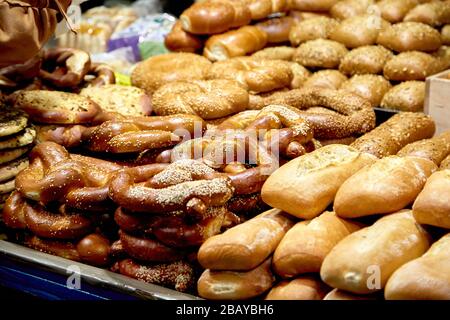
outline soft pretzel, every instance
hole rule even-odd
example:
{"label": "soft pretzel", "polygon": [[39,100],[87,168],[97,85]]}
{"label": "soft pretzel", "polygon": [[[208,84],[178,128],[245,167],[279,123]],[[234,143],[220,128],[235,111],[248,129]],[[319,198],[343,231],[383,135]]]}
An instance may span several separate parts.
{"label": "soft pretzel", "polygon": [[166,83],[174,81],[182,81],[201,80],[206,78],[207,71],[211,66],[211,62],[202,56],[191,53],[168,53],[149,58],[139,63],[133,71],[131,75],[131,81],[132,85],[142,88],[150,95],[158,88]]}
{"label": "soft pretzel", "polygon": [[209,71],[208,76],[209,79],[225,79],[236,80],[251,92],[266,92],[289,86],[293,77],[289,63],[285,61],[281,61],[257,59],[249,57],[238,57],[214,63]]}
{"label": "soft pretzel", "polygon": [[161,116],[175,114],[192,114],[197,115],[204,119],[212,119],[219,118],[245,110],[248,104],[248,93],[236,81],[215,79],[217,80],[200,80],[188,82],[171,82],[159,88],[154,94],[152,98],[153,109],[156,114]]}
{"label": "soft pretzel", "polygon": [[110,84],[115,84],[115,77],[114,70],[109,66],[105,64],[101,64],[95,63],[97,64],[93,64],[86,75],[86,78],[92,77],[94,79],[89,79],[88,84],[89,87],[99,87]]}
{"label": "soft pretzel", "polygon": [[356,75],[349,79],[348,81],[344,82],[340,89],[346,91],[351,92],[360,96],[366,99],[370,102],[373,107],[378,107],[387,91],[391,88],[390,82],[380,75],[367,74],[365,75]]}
{"label": "soft pretzel", "polygon": [[46,81],[57,87],[74,87],[80,84],[84,80],[84,76],[89,72],[91,65],[90,55],[86,52],[81,50],[69,48],[53,48],[45,51],[43,58],[43,64],[40,73],[40,77]]}
{"label": "soft pretzel", "polygon": [[289,35],[289,39],[292,45],[297,46],[304,42],[311,40],[320,39],[327,39],[331,33],[339,24],[337,20],[328,17],[320,16],[318,17],[301,21],[293,26],[290,31]]}
{"label": "soft pretzel", "polygon": [[446,1],[433,1],[435,2],[424,3],[417,6],[409,11],[404,18],[404,21],[411,21],[424,23],[433,26],[440,26],[447,23],[450,23],[450,3]]}
{"label": "soft pretzel", "polygon": [[339,66],[341,60],[348,52],[344,45],[338,42],[330,40],[322,39],[317,39],[315,40],[311,40],[304,43],[299,46],[294,54],[293,61],[297,62],[306,67],[321,68],[335,68]]}
{"label": "soft pretzel", "polygon": [[182,29],[182,25],[180,20],[177,20],[170,31],[165,38],[164,41],[166,48],[171,51],[180,52],[189,52],[193,53],[199,51],[203,48],[203,40],[199,37],[194,35],[187,32]]}
{"label": "soft pretzel", "polygon": [[351,136],[355,134],[362,134],[371,130],[375,127],[375,115],[370,103],[366,100],[354,94],[329,89],[315,88],[306,88],[302,89],[296,89],[284,92],[279,92],[271,95],[258,102],[262,105],[282,104],[294,107],[301,110],[319,106],[325,107],[338,112],[339,114],[332,113],[312,112],[302,111],[302,117],[308,121],[312,127],[316,138],[324,139],[341,138]]}
{"label": "soft pretzel", "polygon": [[225,1],[217,0],[212,0],[195,3],[183,12],[180,17],[183,30],[195,34],[214,34],[221,33],[229,29],[249,24],[251,20],[251,12],[247,4],[244,0],[229,0]]}
{"label": "soft pretzel", "polygon": [[393,56],[391,51],[381,46],[373,46],[363,46],[352,50],[345,55],[341,61],[339,68],[340,71],[347,75],[362,74],[381,74],[385,65]]}
{"label": "soft pretzel", "polygon": [[118,263],[119,272],[124,275],[143,281],[150,283],[171,287],[180,292],[186,292],[193,286],[195,281],[194,270],[190,264],[182,261],[178,261],[170,263],[151,265],[143,265],[137,263],[131,259],[125,259]]}
{"label": "soft pretzel", "polygon": [[441,39],[439,31],[425,24],[417,22],[401,22],[385,28],[378,33],[377,43],[387,48],[398,52],[411,51],[415,50],[428,52],[438,50],[441,45]]}
{"label": "soft pretzel", "polygon": [[370,6],[374,4],[375,0],[342,0],[333,5],[330,10],[330,14],[333,18],[341,20],[364,14],[368,12]]}

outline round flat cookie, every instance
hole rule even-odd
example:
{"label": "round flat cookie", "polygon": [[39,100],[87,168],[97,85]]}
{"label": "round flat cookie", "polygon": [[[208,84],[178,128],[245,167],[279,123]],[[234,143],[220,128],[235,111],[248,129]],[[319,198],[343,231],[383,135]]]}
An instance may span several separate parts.
{"label": "round flat cookie", "polygon": [[4,182],[9,180],[15,177],[19,172],[28,167],[29,162],[27,157],[22,157],[22,158],[15,160],[12,161],[2,165],[0,165],[0,182]]}
{"label": "round flat cookie", "polygon": [[11,135],[19,132],[23,130],[27,126],[28,118],[25,112],[18,109],[16,109],[2,105],[0,105],[0,137]]}
{"label": "round flat cookie", "polygon": [[36,136],[36,131],[34,128],[28,127],[22,131],[12,136],[1,138],[0,139],[0,150],[9,149],[11,149],[21,147],[31,144],[35,140]]}
{"label": "round flat cookie", "polygon": [[13,179],[1,184],[0,185],[0,195],[7,194],[8,194],[13,191],[14,191],[15,187],[15,179]]}
{"label": "round flat cookie", "polygon": [[27,146],[19,148],[14,149],[0,150],[0,164],[6,163],[16,159],[20,157],[26,153],[29,149]]}

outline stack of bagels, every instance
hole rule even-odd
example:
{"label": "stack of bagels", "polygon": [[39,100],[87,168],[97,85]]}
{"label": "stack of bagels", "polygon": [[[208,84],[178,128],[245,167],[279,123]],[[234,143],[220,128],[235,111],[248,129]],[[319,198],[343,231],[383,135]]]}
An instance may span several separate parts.
{"label": "stack of bagels", "polygon": [[[166,45],[169,50],[187,52],[200,52],[211,61],[221,61],[249,55],[258,60],[287,60],[291,65],[291,71],[298,80],[292,88],[319,86],[355,93],[370,101],[372,106],[403,111],[423,111],[425,95],[425,78],[447,69],[450,65],[449,37],[450,11],[450,2],[435,0],[424,3],[416,0],[406,1],[399,0],[367,1],[348,0],[322,1],[297,0],[293,1],[267,0],[208,0],[198,2],[183,12],[171,33],[166,38]],[[263,97],[274,92],[287,90],[281,85],[264,91]],[[213,76],[213,78],[232,78],[231,72],[226,75]],[[262,95],[262,91],[255,91],[258,97]],[[227,63],[226,68],[233,67]]]}

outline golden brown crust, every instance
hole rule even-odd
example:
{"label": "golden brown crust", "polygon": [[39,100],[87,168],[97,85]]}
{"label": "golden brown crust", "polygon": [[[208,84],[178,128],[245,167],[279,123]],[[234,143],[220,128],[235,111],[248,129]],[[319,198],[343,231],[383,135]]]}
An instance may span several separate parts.
{"label": "golden brown crust", "polygon": [[402,148],[396,155],[403,156],[410,156],[423,158],[434,162],[438,167],[450,152],[450,130],[432,138],[418,141],[409,144]]}
{"label": "golden brown crust", "polygon": [[424,107],[425,93],[425,82],[421,81],[407,81],[399,84],[391,88],[384,96],[381,102],[380,106],[383,108],[392,109],[401,111],[422,112]]}
{"label": "golden brown crust", "polygon": [[381,17],[391,23],[397,23],[403,21],[404,16],[413,8],[418,4],[418,0],[381,0],[376,4],[381,13]]}
{"label": "golden brown crust", "polygon": [[278,47],[273,47],[265,48],[256,52],[251,56],[254,58],[259,59],[280,60],[291,61],[295,51],[295,48],[290,47],[286,46],[276,46]]}
{"label": "golden brown crust", "polygon": [[177,20],[171,30],[169,34],[168,33],[164,40],[165,47],[171,51],[178,52],[190,52],[192,53],[200,51],[203,47],[203,40],[199,37],[189,33],[183,30],[180,20]]}
{"label": "golden brown crust", "polygon": [[450,45],[450,24],[446,24],[448,25],[443,26],[441,30],[441,34],[442,44],[445,45]]}
{"label": "golden brown crust", "polygon": [[435,131],[435,125],[431,117],[421,113],[403,112],[393,116],[385,122],[356,140],[356,141],[350,145],[362,152],[366,152],[381,158],[386,156],[395,154],[404,146],[415,141],[432,137]]}
{"label": "golden brown crust", "polygon": [[320,12],[326,12],[330,10],[334,4],[338,2],[338,0],[318,0],[320,1],[314,0],[291,0],[290,3],[290,7],[294,10]]}
{"label": "golden brown crust", "polygon": [[391,51],[381,46],[374,45],[376,46],[365,46],[354,49],[347,53],[343,58],[339,67],[340,71],[347,75],[362,74],[378,74],[382,73],[384,67],[387,61],[392,58],[393,55]]}
{"label": "golden brown crust", "polygon": [[308,19],[299,22],[292,27],[289,34],[289,40],[293,46],[297,46],[304,42],[321,38],[326,39],[328,38],[333,29],[337,27],[339,23],[334,19],[322,16],[314,18]]}
{"label": "golden brown crust", "polygon": [[201,56],[190,53],[170,53],[152,57],[139,63],[131,74],[131,83],[135,86],[143,89],[150,95],[158,88],[166,83],[174,81],[179,81],[202,80],[206,78],[207,71],[211,66],[211,62],[207,59]]}
{"label": "golden brown crust", "polygon": [[154,92],[152,99],[153,108],[155,113],[162,116],[176,114],[190,114],[197,115],[204,119],[212,119],[224,117],[245,110],[248,105],[248,93],[236,81],[215,79],[217,80],[196,80],[189,82],[172,82],[164,85]]}
{"label": "golden brown crust", "polygon": [[290,62],[291,70],[293,74],[293,78],[291,82],[290,87],[292,89],[294,89],[302,87],[311,75],[311,74],[306,68],[295,62]]}
{"label": "golden brown crust", "polygon": [[440,168],[441,170],[446,169],[450,169],[450,154],[444,159],[443,159],[440,165]]}
{"label": "golden brown crust", "polygon": [[433,1],[435,2],[424,3],[417,6],[408,12],[404,18],[404,21],[411,21],[424,23],[435,27],[443,24],[450,23],[450,3],[445,1]]}
{"label": "golden brown crust", "polygon": [[294,19],[288,16],[284,16],[279,18],[272,18],[255,24],[255,26],[259,28],[267,34],[267,43],[281,43],[289,41],[289,34],[291,29],[294,24]]}
{"label": "golden brown crust", "polygon": [[330,89],[334,89],[336,90],[340,88],[344,82],[348,80],[346,76],[337,70],[321,70],[314,73],[308,78],[304,84],[304,88],[313,87],[318,87]]}
{"label": "golden brown crust", "polygon": [[342,43],[348,48],[356,48],[362,46],[371,45],[375,44],[379,33],[390,25],[388,22],[378,16],[365,14],[349,18],[342,21],[330,34],[330,39]]}
{"label": "golden brown crust", "polygon": [[375,0],[343,0],[338,2],[330,9],[330,13],[332,17],[336,19],[343,20],[349,18],[367,13],[370,6],[374,4]]}
{"label": "golden brown crust", "polygon": [[397,52],[411,51],[416,50],[429,52],[438,50],[441,45],[441,38],[439,32],[431,27],[425,24],[417,22],[402,22],[390,26],[382,30],[379,34],[377,39],[377,43]]}
{"label": "golden brown crust", "polygon": [[323,298],[330,289],[327,285],[326,285],[316,276],[304,276],[288,281],[282,281],[275,285],[266,296],[265,300],[322,300]]}
{"label": "golden brown crust", "polygon": [[344,82],[340,88],[340,90],[351,92],[360,96],[366,99],[370,102],[373,107],[378,107],[380,104],[383,97],[386,93],[391,87],[391,84],[384,77],[379,75],[366,74],[364,75],[356,75],[349,79],[348,81]]}
{"label": "golden brown crust", "polygon": [[323,39],[317,39],[315,40],[311,40],[304,43],[299,46],[294,54],[293,61],[297,62],[306,67],[321,68],[334,68],[338,67],[342,59],[348,51],[347,50],[344,45],[335,41]]}

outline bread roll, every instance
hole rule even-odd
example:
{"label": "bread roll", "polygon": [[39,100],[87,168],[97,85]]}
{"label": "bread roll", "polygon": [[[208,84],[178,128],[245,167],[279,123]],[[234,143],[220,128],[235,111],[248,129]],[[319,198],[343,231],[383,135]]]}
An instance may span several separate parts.
{"label": "bread roll", "polygon": [[339,1],[340,0],[290,0],[290,8],[294,10],[306,11],[310,11],[317,12],[315,11],[324,12],[329,11],[333,5]]}
{"label": "bread roll", "polygon": [[383,69],[387,61],[392,58],[393,55],[391,51],[381,46],[365,46],[354,49],[347,53],[343,58],[338,69],[343,73],[347,75],[362,74],[378,74],[383,72]]}
{"label": "bread roll", "polygon": [[333,200],[338,189],[342,183],[361,168],[375,161],[374,156],[359,152],[353,148],[343,145],[328,145],[289,162],[278,169],[268,178],[263,186],[261,193],[263,201],[271,206],[285,211],[297,217],[305,219],[311,219],[322,213]]}
{"label": "bread roll", "polygon": [[394,271],[407,262],[419,257],[430,247],[429,239],[427,234],[414,219],[410,210],[404,210],[380,219],[371,226],[352,233],[337,244],[326,257],[322,265],[320,274],[323,281],[332,287],[359,294],[365,294],[375,292],[384,288],[387,281]]}
{"label": "bread roll", "polygon": [[282,281],[272,288],[264,300],[322,300],[323,298],[330,289],[330,288],[323,283],[318,277],[314,276],[304,276],[288,281]]}
{"label": "bread roll", "polygon": [[386,156],[395,154],[404,146],[415,141],[432,137],[435,131],[435,124],[431,117],[420,113],[404,112],[395,115],[379,126],[357,139],[351,146],[362,152],[366,152],[381,158]]}
{"label": "bread roll", "polygon": [[443,133],[430,139],[426,139],[417,141],[413,143],[407,145],[398,152],[398,156],[411,156],[423,158],[434,162],[438,167],[450,152],[450,130],[448,130]]}
{"label": "bread roll", "polygon": [[348,48],[355,48],[363,46],[375,44],[380,31],[388,27],[389,23],[378,16],[366,14],[346,19],[341,22],[330,35],[330,39],[342,43]]}
{"label": "bread roll", "polygon": [[279,46],[275,47],[271,47],[260,50],[251,55],[252,58],[261,59],[276,60],[280,60],[291,61],[295,51],[295,48],[284,46]]}
{"label": "bread roll", "polygon": [[375,300],[379,299],[377,294],[372,294],[358,295],[348,292],[337,289],[334,289],[328,293],[324,298],[323,300]]}
{"label": "bread roll", "polygon": [[293,46],[297,46],[304,42],[311,40],[320,39],[327,39],[332,31],[339,25],[338,21],[328,17],[320,16],[318,17],[304,20],[292,26],[289,35],[289,40]]}
{"label": "bread roll", "polygon": [[407,13],[405,17],[404,16],[404,21],[411,21],[424,23],[433,26],[439,26],[450,22],[450,2],[446,1],[435,1],[427,3],[421,4],[417,6]]}
{"label": "bread roll", "polygon": [[402,22],[390,26],[380,31],[377,39],[377,43],[397,52],[411,51],[415,50],[429,52],[438,50],[441,45],[440,32],[425,24],[416,22]]}
{"label": "bread roll", "polygon": [[388,300],[450,300],[450,235],[449,233],[433,244],[427,252],[422,256],[405,264],[394,272],[388,281],[385,290],[385,298]]}
{"label": "bread roll", "polygon": [[445,45],[450,45],[450,24],[446,24],[441,30],[441,34],[442,44]]}
{"label": "bread roll", "polygon": [[198,280],[197,287],[198,293],[200,297],[213,300],[239,300],[252,298],[262,294],[271,288],[275,280],[270,268],[271,264],[271,259],[269,258],[255,268],[249,271],[240,272],[232,271],[219,271],[205,270]]}
{"label": "bread roll", "polygon": [[366,99],[370,102],[373,107],[378,107],[380,104],[383,97],[386,93],[391,87],[391,83],[382,76],[370,74],[366,74],[364,75],[356,75],[351,78],[342,84],[340,89],[346,91],[351,92],[360,96]]}
{"label": "bread roll", "polygon": [[243,0],[229,0],[225,1],[215,0],[196,2],[181,14],[180,19],[183,30],[184,30],[193,34],[216,34],[226,31],[231,28],[247,25],[251,20],[251,13],[246,2]]}
{"label": "bread roll", "polygon": [[339,20],[343,20],[349,18],[367,13],[368,13],[369,7],[374,4],[375,0],[343,0],[338,2],[330,9],[330,13],[332,17]]}
{"label": "bread roll", "polygon": [[199,51],[203,48],[203,40],[200,38],[183,30],[180,20],[177,20],[173,26],[169,34],[165,37],[164,42],[165,45],[168,50],[176,52],[189,52],[193,53]]}
{"label": "bread roll", "polygon": [[258,23],[254,25],[263,31],[267,34],[267,43],[281,43],[289,41],[289,36],[291,28],[294,24],[294,18],[287,16],[283,16],[285,17],[275,18],[269,19]]}
{"label": "bread roll", "polygon": [[385,64],[383,72],[385,77],[390,80],[397,81],[419,80],[423,80],[430,75],[438,73],[445,69],[446,65],[438,58],[424,52],[412,51],[403,52],[392,58]]}
{"label": "bread roll", "polygon": [[339,89],[344,82],[347,81],[347,77],[337,70],[321,70],[316,72],[307,79],[304,84],[304,87],[319,87],[331,89],[335,89],[335,90]]}
{"label": "bread roll", "polygon": [[306,20],[315,18],[320,17],[330,17],[328,12],[309,12],[294,10],[290,10],[289,12],[289,16],[293,17],[293,18],[296,22],[300,22]]}
{"label": "bread roll", "polygon": [[210,238],[202,244],[197,255],[199,263],[206,269],[219,270],[234,270],[245,271],[253,269],[264,261],[275,249],[286,232],[293,224],[288,215],[277,209],[272,209],[228,230],[224,233]]}
{"label": "bread roll", "polygon": [[391,23],[395,23],[403,21],[404,16],[413,8],[418,4],[418,0],[384,0],[377,2],[376,6],[377,6],[381,14],[382,18]]}
{"label": "bread roll", "polygon": [[283,238],[274,253],[273,260],[273,268],[276,273],[284,278],[294,277],[303,273],[316,272],[320,272],[320,268],[325,257],[338,242],[361,227],[358,224],[347,221],[336,216],[335,212],[325,212],[311,220],[299,222],[290,229]]}
{"label": "bread roll", "polygon": [[304,43],[299,46],[294,54],[293,61],[297,62],[301,64],[306,67],[331,68],[335,68],[339,66],[341,60],[345,55],[348,52],[344,45],[335,41],[328,40],[322,39],[317,39],[315,40],[311,40]]}
{"label": "bread roll", "polygon": [[229,31],[219,35],[215,35],[209,38],[206,42],[204,50],[204,55],[212,61],[218,61],[227,59],[233,57],[243,56],[257,51],[265,47],[268,38],[266,33],[257,27],[255,26],[245,26],[238,29]]}
{"label": "bread roll", "polygon": [[291,69],[293,76],[290,86],[291,89],[294,89],[302,87],[307,80],[311,75],[311,74],[306,68],[299,64],[295,62],[290,62]]}
{"label": "bread roll", "polygon": [[421,81],[407,81],[399,84],[391,88],[384,96],[381,102],[380,106],[384,108],[402,111],[418,112],[423,111],[424,106],[425,94],[425,82]]}
{"label": "bread roll", "polygon": [[438,167],[431,161],[423,158],[409,157],[390,156],[380,160],[369,166],[362,169],[344,182],[337,192],[334,204],[334,209],[337,215],[344,218],[353,218],[375,214],[385,214],[394,212],[404,208],[409,204],[413,202],[424,186],[427,179]]}
{"label": "bread roll", "polygon": [[450,153],[440,164],[440,165],[439,169],[442,170],[446,169],[450,169]]}
{"label": "bread roll", "polygon": [[[450,197],[450,165],[446,169],[444,165],[448,162],[443,160],[440,170],[434,173],[428,179],[422,191],[418,196],[413,205],[413,213],[418,223],[436,226],[442,228],[450,229],[450,204],[448,200]],[[450,156],[447,158],[450,163]]]}
{"label": "bread roll", "polygon": [[207,72],[211,65],[210,61],[202,56],[190,53],[170,53],[151,57],[137,64],[131,75],[131,83],[135,86],[144,89],[146,93],[151,95],[157,89],[166,83],[174,81],[180,81],[201,80],[205,79]]}

